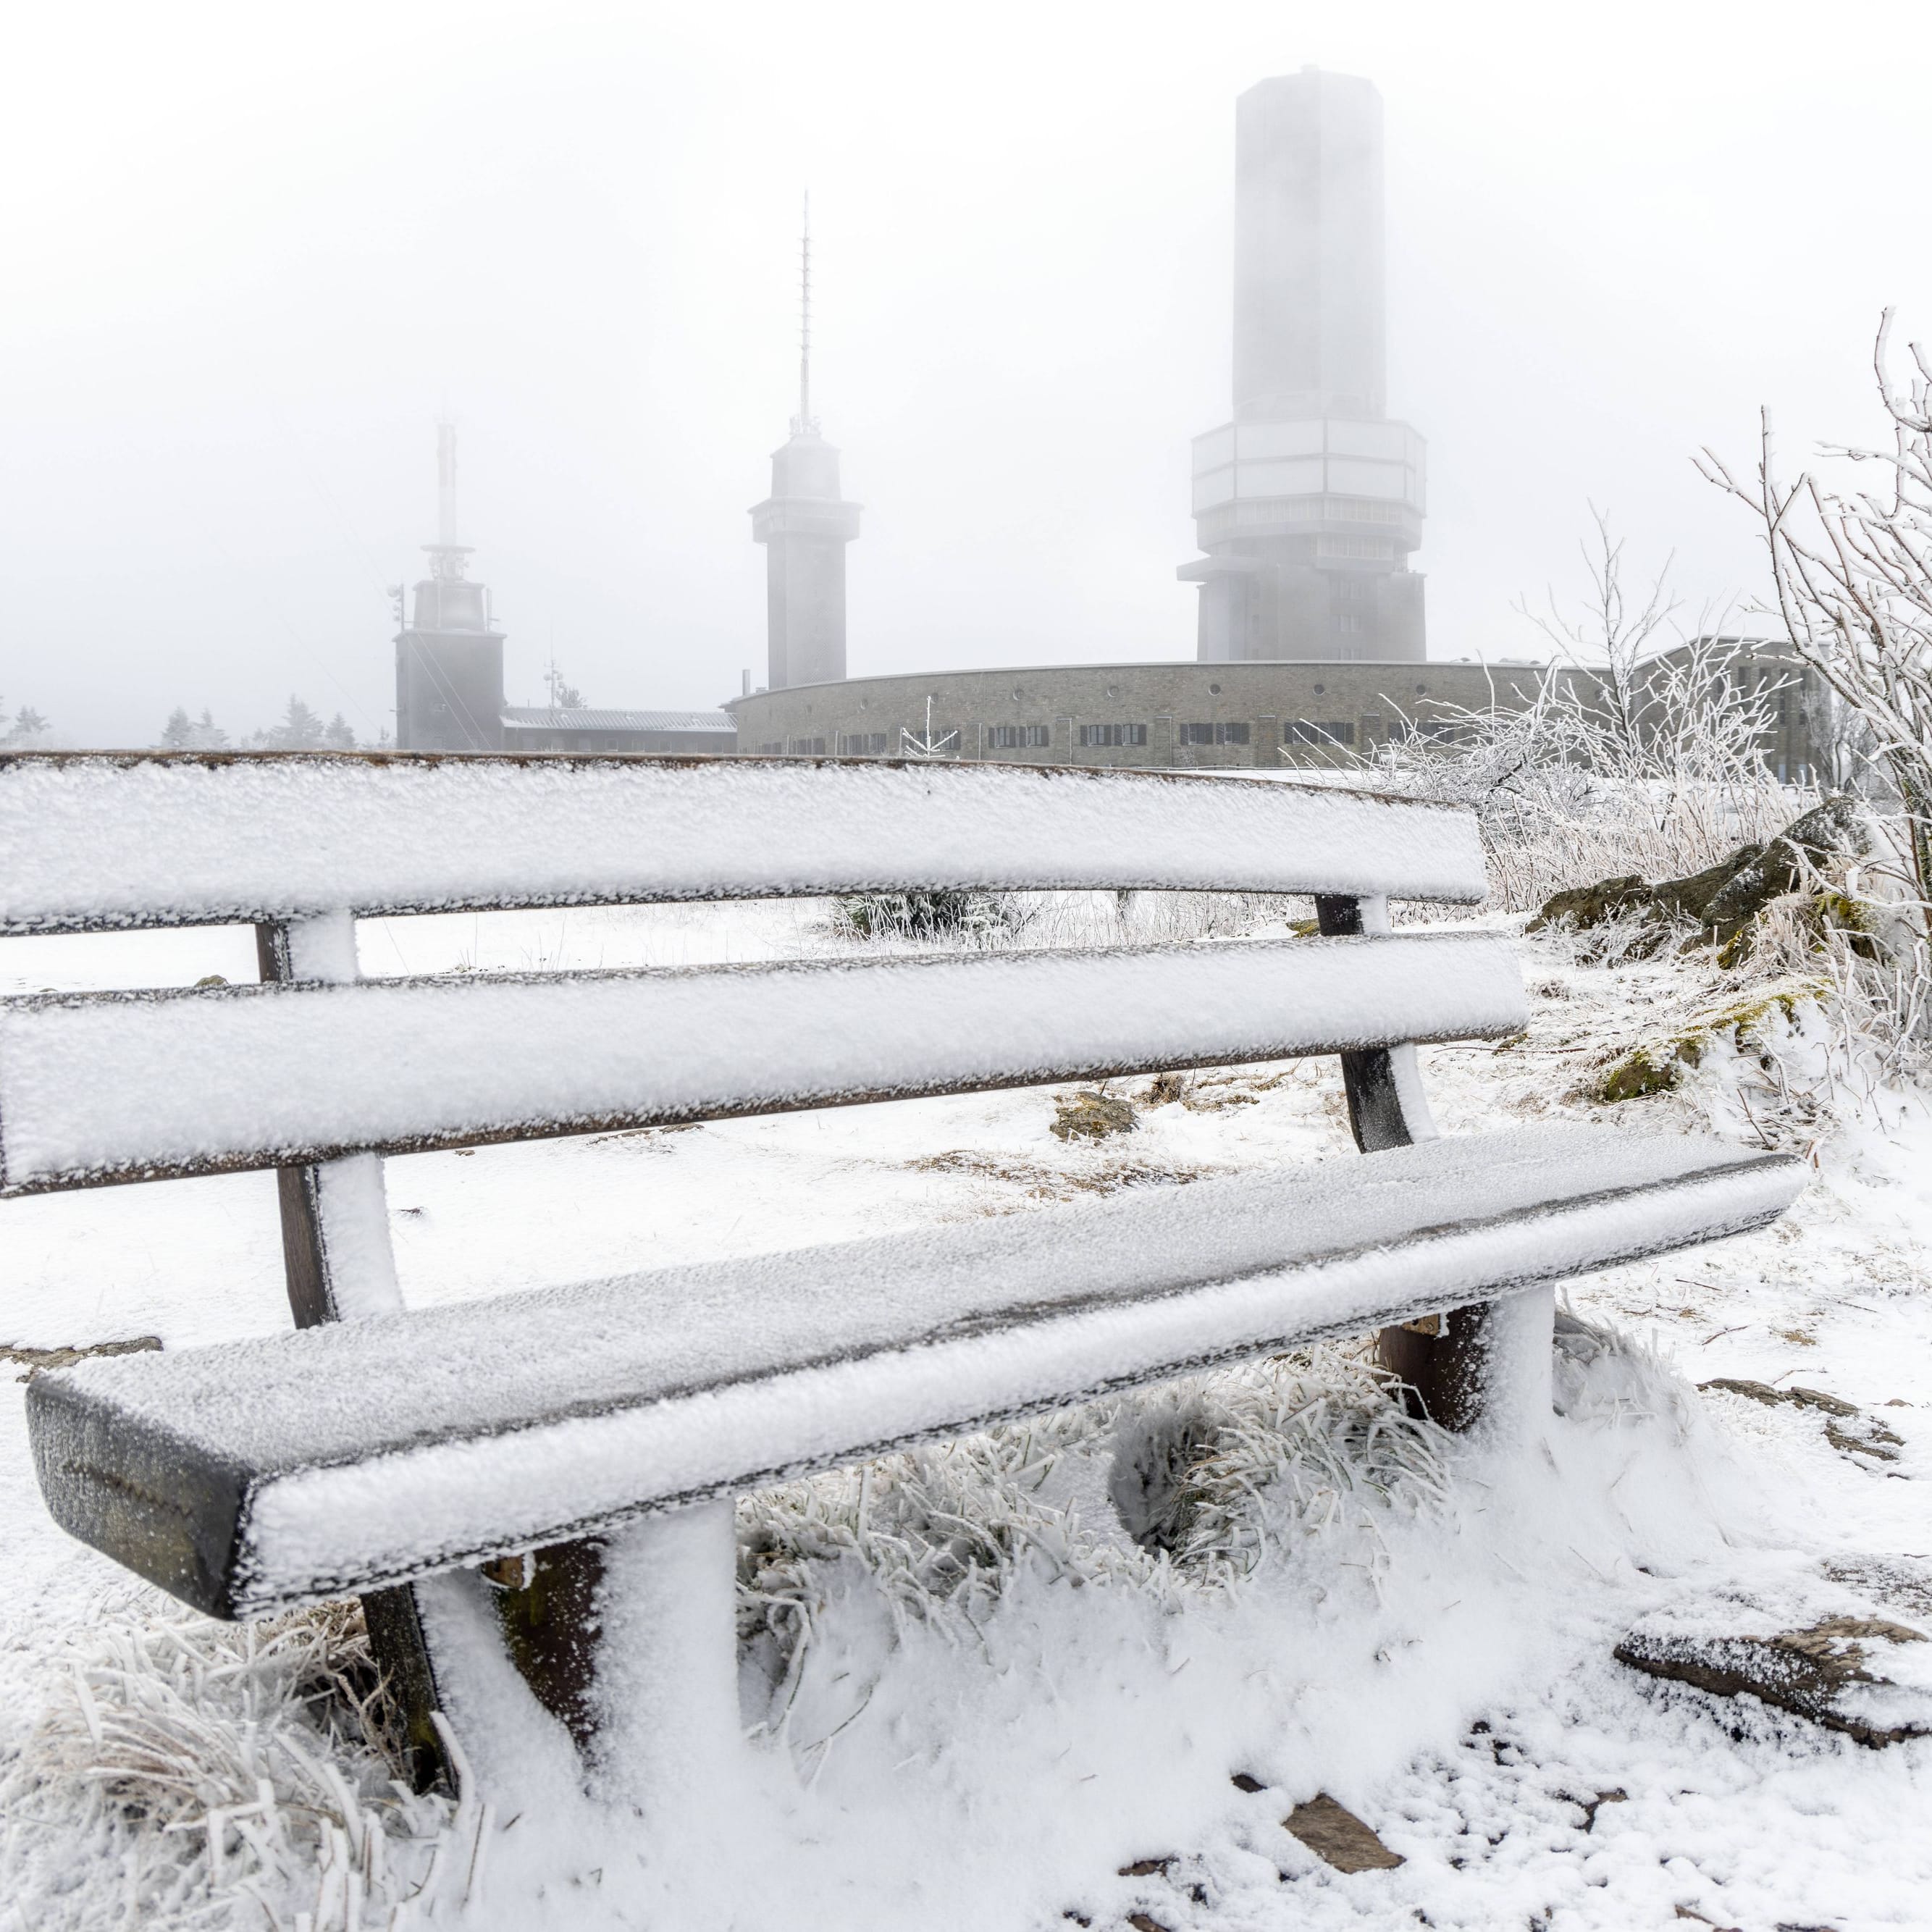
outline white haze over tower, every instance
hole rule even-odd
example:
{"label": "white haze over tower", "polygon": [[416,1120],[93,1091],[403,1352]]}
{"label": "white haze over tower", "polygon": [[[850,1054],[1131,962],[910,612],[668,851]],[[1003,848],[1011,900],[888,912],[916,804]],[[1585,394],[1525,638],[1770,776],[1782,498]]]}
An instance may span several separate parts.
{"label": "white haze over tower", "polygon": [[441,398],[462,425],[464,518],[503,620],[512,700],[537,700],[548,655],[593,700],[707,705],[763,662],[766,572],[744,522],[795,393],[794,256],[799,190],[814,190],[814,390],[867,524],[849,556],[850,669],[1191,656],[1196,592],[1172,572],[1191,553],[1188,440],[1228,412],[1232,103],[1258,80],[1311,64],[1372,80],[1385,106],[1389,397],[1430,436],[1429,645],[1436,656],[1523,648],[1510,599],[1576,577],[1574,542],[1591,496],[1613,508],[1640,554],[1673,549],[1691,602],[1751,579],[1748,532],[1689,470],[1698,443],[1748,452],[1760,400],[1778,405],[1788,448],[1870,429],[1864,355],[1880,307],[1896,302],[1906,332],[1932,333],[1932,268],[1904,237],[1907,199],[1932,157],[1914,88],[1932,45],[1922,8],[1850,5],[1821,34],[1737,4],[1575,14],[1530,6],[1295,9],[1238,0],[1196,19],[1147,5],[982,8],[973,28],[898,8],[632,10],[563,0],[552,7],[342,6],[310,20],[212,5],[22,12],[0,68],[0,234],[11,291],[0,322],[0,696],[34,704],[72,737],[148,742],[176,704],[243,730],[268,722],[294,689],[373,738],[394,704],[387,586],[412,571],[428,530],[424,455]]}

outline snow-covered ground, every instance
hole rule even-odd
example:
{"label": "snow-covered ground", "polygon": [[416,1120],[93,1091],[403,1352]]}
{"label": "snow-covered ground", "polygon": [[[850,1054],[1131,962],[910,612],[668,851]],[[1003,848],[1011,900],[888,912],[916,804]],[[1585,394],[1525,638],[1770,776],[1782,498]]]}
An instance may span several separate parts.
{"label": "snow-covered ground", "polygon": [[[669,1846],[634,1816],[547,1784],[538,1762],[462,1807],[398,1798],[326,1676],[349,1652],[316,1618],[253,1636],[179,1613],[50,1526],[27,1463],[18,1385],[0,1373],[0,1535],[11,1579],[0,1614],[0,1928],[412,1924],[775,1928],[1448,1927],[1880,1927],[1932,1923],[1932,1740],[1869,1749],[1793,1718],[1660,1684],[1612,1660],[1618,1637],[1648,1616],[1768,1630],[1846,1611],[1932,1627],[1932,1117],[1906,1100],[1815,1136],[1815,1184],[1774,1229],[1574,1284],[1576,1314],[1618,1330],[1616,1345],[1565,1358],[1546,1447],[1504,1462],[1397,1417],[1346,1349],[1265,1366],[748,1502],[744,1714],[754,1742]],[[999,1212],[1238,1167],[1353,1156],[1332,1062],[1205,1074],[1125,1135],[1085,1147],[1053,1137],[1054,1092],[1036,1090],[418,1156],[390,1163],[388,1194],[404,1289],[418,1304]],[[247,1174],[0,1204],[0,1346],[46,1349],[154,1334],[171,1348],[285,1326],[272,1180]],[[1684,1091],[1593,1108],[1578,1090],[1612,1056],[1694,1006],[1702,984],[1678,964],[1581,965],[1566,941],[1522,942],[1534,1018],[1526,1041],[1424,1053],[1438,1122],[1447,1132],[1578,1115],[1790,1138],[1803,1110],[1768,1106],[1749,1058],[1712,1055]],[[366,971],[688,963],[823,951],[825,908],[800,904],[387,922],[363,928]],[[214,932],[0,944],[0,992],[254,976],[245,935]],[[1222,1463],[1160,1550],[1129,1535],[1120,1470],[1211,1436]],[[1342,1876],[1280,1825],[1319,1791],[1358,1812],[1406,1863]],[[1903,1438],[1890,1462],[1834,1445],[1821,1411],[1696,1389],[1720,1377],[1828,1391]]]}

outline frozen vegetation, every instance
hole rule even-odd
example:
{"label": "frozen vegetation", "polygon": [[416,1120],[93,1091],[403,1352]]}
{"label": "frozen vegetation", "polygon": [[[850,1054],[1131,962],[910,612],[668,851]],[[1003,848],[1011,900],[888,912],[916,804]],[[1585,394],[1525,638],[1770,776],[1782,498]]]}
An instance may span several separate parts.
{"label": "frozen vegetation", "polygon": [[[1913,1925],[1932,1870],[1932,1741],[1871,1745],[1798,1714],[1644,1675],[1614,1656],[1619,1644],[1771,1636],[1843,1617],[1932,1630],[1932,1543],[1922,1487],[1932,1454],[1932,1130],[1912,1038],[1866,957],[1783,908],[1741,964],[1630,944],[1630,928],[1552,929],[1518,940],[1530,994],[1528,1030],[1502,1042],[1422,1050],[1432,1104],[1445,1133],[1561,1120],[1721,1136],[1808,1154],[1816,1180],[1775,1228],[1574,1283],[1544,1445],[1504,1458],[1406,1416],[1360,1343],[1343,1341],[746,1498],[738,1507],[740,1756],[700,1768],[674,1833],[582,1796],[556,1737],[472,1778],[462,1802],[405,1796],[353,1607],[224,1626],[183,1612],[52,1528],[34,1486],[10,1378],[0,1505],[12,1568],[0,1677],[0,1927],[39,1932],[111,1926],[850,1928],[1550,1927]],[[392,1162],[388,1190],[404,1294],[422,1307],[824,1240],[919,1232],[1293,1162],[1353,1160],[1332,1059],[1112,1082],[939,1099],[410,1156]],[[24,1376],[42,1352],[154,1336],[168,1347],[286,1328],[272,1182],[247,1174],[6,1203],[7,1334]],[[1306,916],[1306,903],[1144,896],[1016,899],[946,932],[863,932],[824,902],[371,921],[361,944],[371,974],[840,958],[854,949],[1238,940]],[[251,978],[246,935],[218,930],[7,941],[0,992]],[[1345,1875],[1282,1826],[1322,1796],[1372,1826],[1388,1856]],[[1904,1639],[1872,1645],[1893,1688],[1853,1686],[1859,1721],[1880,1727],[1932,1702],[1932,1675]],[[1640,1053],[1662,1071],[1610,1102],[1611,1076]],[[1523,903],[1474,922],[1516,934]]]}

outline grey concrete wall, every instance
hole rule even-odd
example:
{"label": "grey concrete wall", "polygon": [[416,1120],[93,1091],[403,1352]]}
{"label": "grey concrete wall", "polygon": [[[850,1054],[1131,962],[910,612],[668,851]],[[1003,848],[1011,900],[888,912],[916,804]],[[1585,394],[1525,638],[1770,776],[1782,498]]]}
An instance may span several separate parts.
{"label": "grey concrete wall", "polygon": [[840,537],[786,532],[767,541],[768,682],[774,688],[843,679],[845,670],[845,538]]}
{"label": "grey concrete wall", "polygon": [[[434,634],[410,629],[397,637],[397,742],[399,749],[430,751],[489,751],[500,748],[502,740],[500,718],[503,706],[503,637],[496,634]],[[472,590],[478,587],[459,584],[455,589]]]}
{"label": "grey concrete wall", "polygon": [[[929,696],[934,732],[958,731],[960,756],[968,760],[1148,766],[1276,768],[1337,762],[1322,745],[1284,742],[1284,727],[1298,722],[1343,725],[1358,752],[1400,734],[1404,715],[1417,724],[1439,716],[1430,700],[1474,706],[1488,704],[1491,686],[1480,665],[1436,663],[1178,662],[975,670],[856,680],[754,694],[727,705],[738,721],[740,752],[808,752],[821,740],[825,755],[838,754],[842,737],[886,736],[884,755],[898,755],[902,730],[923,733]],[[1082,726],[1143,726],[1144,746],[1082,745]],[[1247,743],[1186,744],[1183,726],[1246,726]],[[991,733],[998,726],[1045,728],[1049,742],[1039,747],[995,748]],[[1531,674],[1498,672],[1498,684]]]}
{"label": "grey concrete wall", "polygon": [[[1339,662],[1171,662],[1028,668],[860,679],[754,694],[727,704],[738,722],[740,752],[900,756],[902,730],[923,733],[928,697],[935,734],[957,730],[959,757],[969,760],[1194,768],[1276,768],[1334,765],[1405,734],[1445,722],[1444,706],[1480,709],[1522,701],[1544,674],[1536,668],[1388,661]],[[1762,748],[1772,775],[1795,783],[1813,775],[1812,725],[1829,715],[1811,680],[1780,695],[1778,725]],[[1768,651],[1738,663],[1736,681],[1748,688],[1762,678],[1774,682],[1796,669],[1787,657]],[[1143,727],[1145,742],[1119,746],[1080,742],[1082,725]],[[1296,740],[1295,724],[1336,727],[1346,751]],[[1045,744],[998,746],[992,735],[998,726],[1044,730]],[[1223,728],[1219,742],[1188,743],[1188,725]]]}

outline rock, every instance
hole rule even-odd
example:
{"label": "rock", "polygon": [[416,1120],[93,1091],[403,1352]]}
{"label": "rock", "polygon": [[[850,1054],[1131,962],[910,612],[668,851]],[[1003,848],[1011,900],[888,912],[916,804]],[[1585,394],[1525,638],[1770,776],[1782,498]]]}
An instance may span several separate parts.
{"label": "rock", "polygon": [[1896,1448],[1903,1445],[1903,1438],[1869,1417],[1863,1419],[1858,1433],[1840,1426],[1841,1421],[1862,1417],[1858,1406],[1826,1392],[1802,1386],[1780,1390],[1759,1382],[1742,1378],[1719,1378],[1699,1384],[1700,1390],[1720,1390],[1769,1406],[1790,1404],[1821,1411],[1826,1417],[1826,1437],[1832,1446],[1842,1453],[1864,1456],[1882,1461],[1897,1461]]}
{"label": "rock", "polygon": [[1761,1030],[1776,1018],[1787,1026],[1796,1022],[1799,1007],[1824,998],[1833,989],[1830,980],[1822,979],[1786,978],[1757,989],[1748,998],[1723,1002],[1695,1016],[1688,1025],[1666,1038],[1641,1042],[1610,1067],[1594,1084],[1593,1097],[1606,1102],[1622,1102],[1643,1094],[1676,1088],[1688,1070],[1699,1066],[1712,1047],[1726,1039],[1739,1052],[1762,1052]]}
{"label": "rock", "polygon": [[1057,1117],[1050,1130],[1057,1136],[1068,1142],[1077,1138],[1097,1141],[1114,1134],[1135,1130],[1137,1125],[1136,1110],[1130,1101],[1096,1090],[1084,1090],[1070,1096],[1055,1096]]}
{"label": "rock", "polygon": [[1634,1631],[1614,1648],[1617,1660],[1653,1677],[1684,1683],[1714,1696],[1749,1695],[1875,1747],[1932,1733],[1932,1696],[1906,1689],[1864,1668],[1874,1645],[1896,1646],[1926,1641],[1923,1632],[1882,1619],[1840,1616],[1823,1618],[1806,1629],[1766,1636],[1702,1636],[1670,1631]]}
{"label": "rock", "polygon": [[16,1345],[0,1345],[0,1359],[22,1364],[28,1372],[16,1378],[26,1382],[41,1370],[64,1368],[88,1357],[112,1356],[160,1349],[163,1345],[159,1336],[144,1336],[97,1344],[42,1349]]}
{"label": "rock", "polygon": [[1826,1436],[1832,1446],[1843,1454],[1860,1455],[1883,1461],[1898,1461],[1897,1448],[1902,1445],[1903,1438],[1879,1424],[1868,1424],[1864,1436],[1855,1436],[1833,1421],[1826,1422]]}
{"label": "rock", "polygon": [[1698,1384],[1700,1391],[1714,1389],[1736,1394],[1768,1405],[1791,1404],[1820,1409],[1828,1415],[1841,1418],[1855,1417],[1861,1413],[1857,1406],[1824,1392],[1798,1386],[1783,1391],[1759,1382],[1742,1378],[1718,1378]]}
{"label": "rock", "polygon": [[1630,952],[1642,957],[1660,950],[1677,926],[1687,922],[1697,928],[1691,943],[1738,947],[1729,964],[1748,950],[1748,932],[1772,902],[1796,893],[1833,903],[1814,908],[1819,919],[1870,936],[1873,926],[1865,908],[1840,892],[1816,891],[1816,874],[1832,860],[1868,856],[1872,838],[1858,800],[1834,796],[1805,814],[1766,843],[1742,845],[1715,864],[1696,874],[1650,883],[1636,874],[1620,875],[1552,895],[1527,928],[1531,932],[1559,926],[1582,930],[1632,919],[1647,929],[1633,939]]}
{"label": "rock", "polygon": [[1560,891],[1548,899],[1526,929],[1532,932],[1561,924],[1580,928],[1594,928],[1617,919],[1652,910],[1654,896],[1652,889],[1640,875],[1633,874],[1606,879],[1587,886]]}
{"label": "rock", "polygon": [[1586,1817],[1583,1829],[1587,1833],[1593,1832],[1599,1809],[1606,1804],[1618,1804],[1628,1802],[1628,1793],[1621,1788],[1599,1792],[1589,1801],[1579,1801]]}
{"label": "rock", "polygon": [[1262,1782],[1247,1773],[1235,1773],[1231,1780],[1237,1789],[1245,1793],[1257,1793],[1267,1788]]}
{"label": "rock", "polygon": [[1932,1563],[1910,1557],[1879,1556],[1838,1558],[1822,1565],[1823,1574],[1832,1580],[1858,1590],[1880,1602],[1914,1616],[1932,1619]]}
{"label": "rock", "polygon": [[1322,1793],[1298,1807],[1284,1822],[1285,1828],[1330,1865],[1344,1873],[1398,1868],[1406,1860],[1389,1850],[1371,1828],[1326,1793]]}

